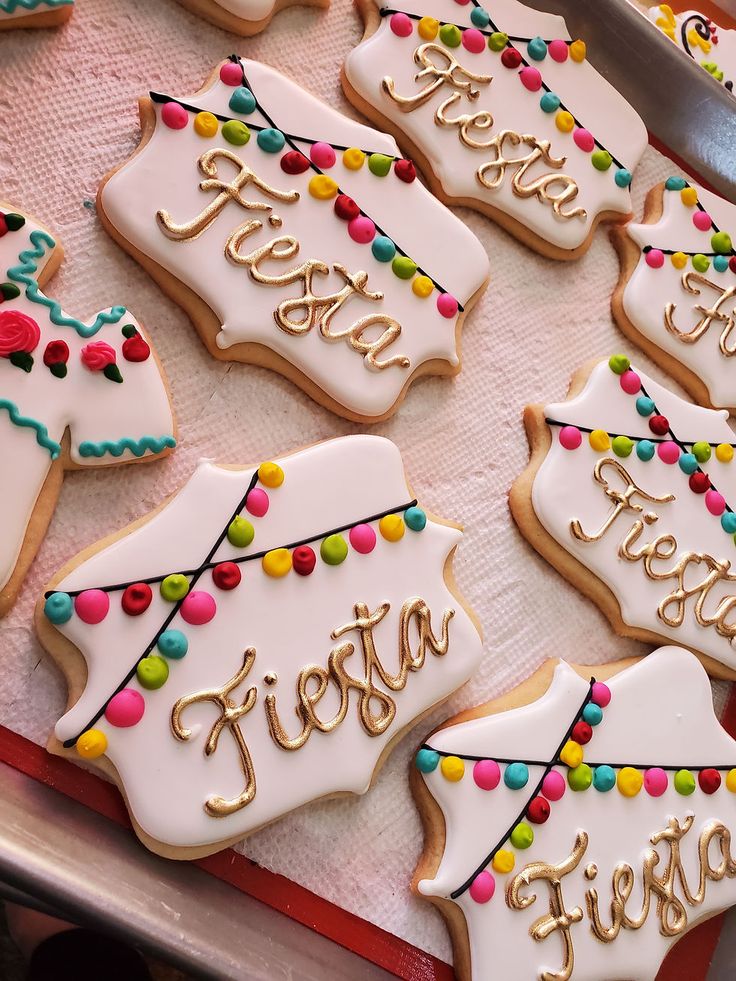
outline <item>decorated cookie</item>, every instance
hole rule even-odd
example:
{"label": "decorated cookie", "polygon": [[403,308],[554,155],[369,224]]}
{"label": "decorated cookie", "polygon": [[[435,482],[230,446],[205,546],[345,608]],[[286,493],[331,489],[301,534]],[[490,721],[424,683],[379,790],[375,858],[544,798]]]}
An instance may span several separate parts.
{"label": "decorated cookie", "polygon": [[676,176],[651,190],[645,206],[644,223],[614,229],[613,238],[621,259],[621,278],[613,300],[613,313],[622,330],[667,370],[701,403],[718,407],[736,407],[736,326],[734,321],[736,302],[736,258],[730,232],[736,233],[736,207],[721,198]]}
{"label": "decorated cookie", "polygon": [[451,374],[459,370],[459,330],[465,314],[485,285],[488,274],[487,255],[473,234],[417,181],[412,162],[399,156],[393,139],[341,116],[265,65],[236,58],[224,63],[202,92],[182,100],[157,92],[141,103],[143,142],[134,157],[105,180],[98,199],[107,229],[188,313],[214,356],[268,366],[290,378],[321,403],[351,419],[376,421],[389,415],[398,405],[412,380],[422,374]]}
{"label": "decorated cookie", "polygon": [[365,793],[375,771],[403,729],[465,682],[480,661],[482,641],[453,586],[449,564],[461,532],[424,511],[407,488],[399,450],[386,439],[362,434],[329,441],[253,468],[225,468],[205,460],[180,492],[156,512],[74,561],[56,578],[39,607],[37,623],[43,643],[59,661],[70,682],[69,711],[58,723],[52,748],[100,765],[122,787],[139,836],[153,850],[180,858],[212,852],[309,801],[342,792]]}
{"label": "decorated cookie", "polygon": [[690,10],[676,14],[669,5],[663,4],[651,8],[648,12],[650,20],[668,36],[684,53],[688,55],[729,91],[733,91],[733,83],[736,78],[736,32],[719,27],[712,19],[695,10]]}
{"label": "decorated cookie", "polygon": [[586,250],[599,220],[624,220],[631,211],[629,184],[648,140],[644,124],[631,107],[587,61],[584,41],[570,39],[563,18],[531,9],[516,0],[490,0],[482,6],[475,0],[401,0],[398,8],[382,0],[356,0],[365,24],[365,38],[344,63],[343,82],[346,94],[358,109],[396,135],[401,145],[418,161],[433,190],[444,202],[471,206],[489,216],[530,246],[551,257],[571,260]]}
{"label": "decorated cookie", "polygon": [[523,534],[563,575],[602,609],[618,633],[650,642],[675,641],[699,654],[716,677],[736,678],[736,574],[732,566],[736,561],[736,471],[734,434],[728,425],[726,412],[702,408],[682,400],[629,364],[628,357],[617,355],[575,375],[565,403],[527,407],[524,418],[532,450],[530,465],[511,490],[511,510]]}
{"label": "decorated cookie", "polygon": [[162,372],[143,329],[124,307],[118,305],[98,314],[90,323],[64,313],[59,303],[40,291],[60,264],[64,252],[51,235],[31,218],[0,204],[0,457],[2,461],[0,539],[0,617],[11,607],[48,526],[60,490],[64,469],[113,464],[163,455],[175,444],[172,413]]}
{"label": "decorated cookie", "polygon": [[39,28],[56,26],[66,21],[71,17],[74,0],[0,0],[0,30],[14,28]]}
{"label": "decorated cookie", "polygon": [[736,744],[716,719],[708,677],[694,656],[680,647],[662,647],[644,660],[597,667],[579,667],[551,661],[511,694],[453,718],[429,736],[416,755],[412,783],[426,830],[425,852],[415,878],[414,891],[434,902],[445,916],[453,938],[456,974],[464,981],[498,978],[504,981],[609,981],[626,978],[653,981],[668,950],[696,922],[736,904]]}
{"label": "decorated cookie", "polygon": [[312,6],[326,8],[329,4],[329,0],[180,0],[183,6],[221,28],[245,36],[253,36],[266,28],[275,14],[280,10],[290,6]]}

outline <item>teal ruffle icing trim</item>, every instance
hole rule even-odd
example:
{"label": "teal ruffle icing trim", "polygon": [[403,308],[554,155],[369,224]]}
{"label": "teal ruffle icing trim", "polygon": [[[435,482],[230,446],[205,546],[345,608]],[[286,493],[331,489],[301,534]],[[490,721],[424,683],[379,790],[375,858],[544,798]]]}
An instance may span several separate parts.
{"label": "teal ruffle icing trim", "polygon": [[45,7],[54,8],[73,4],[75,0],[0,0],[0,12],[9,13],[13,13],[18,9],[33,11],[40,7]]}
{"label": "teal ruffle icing trim", "polygon": [[78,451],[80,456],[87,458],[91,457],[100,458],[107,454],[116,458],[121,456],[127,449],[136,457],[140,457],[149,451],[154,454],[160,453],[166,448],[172,448],[176,446],[176,440],[171,436],[156,437],[145,436],[138,440],[125,437],[116,441],[103,441],[99,442],[85,441],[80,443]]}
{"label": "teal ruffle icing trim", "polygon": [[34,419],[27,417],[21,415],[17,406],[11,401],[4,398],[0,398],[0,410],[5,409],[9,416],[11,423],[22,428],[30,428],[34,430],[36,434],[36,439],[39,445],[48,450],[53,460],[57,459],[61,450],[60,444],[50,438],[47,427],[41,423]]}

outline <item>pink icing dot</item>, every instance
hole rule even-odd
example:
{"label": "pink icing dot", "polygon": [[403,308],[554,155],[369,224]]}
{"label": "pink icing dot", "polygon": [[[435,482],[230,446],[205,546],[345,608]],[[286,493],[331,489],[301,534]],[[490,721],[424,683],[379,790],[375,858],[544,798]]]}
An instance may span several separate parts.
{"label": "pink icing dot", "polygon": [[680,448],[674,441],[666,441],[658,444],[657,450],[659,458],[665,463],[670,464],[674,464],[678,462],[680,455]]}
{"label": "pink icing dot", "polygon": [[390,19],[390,27],[394,34],[400,37],[407,37],[411,35],[413,30],[412,22],[408,15],[401,12],[397,12],[392,15]]}
{"label": "pink icing dot", "polygon": [[267,512],[269,508],[269,498],[265,491],[256,487],[251,490],[247,497],[246,506],[247,510],[253,515],[257,517],[263,517]]}
{"label": "pink icing dot", "polygon": [[105,618],[109,610],[110,602],[108,593],[98,589],[90,589],[79,594],[74,601],[75,610],[80,619],[87,624],[98,624]]}
{"label": "pink icing dot", "polygon": [[608,706],[611,700],[611,692],[607,685],[601,682],[595,682],[592,687],[591,696],[592,701],[601,708],[604,708]]}
{"label": "pink icing dot", "polygon": [[520,73],[520,79],[525,88],[532,92],[536,92],[540,90],[542,83],[542,77],[540,71],[532,66],[525,66]]}
{"label": "pink icing dot", "polygon": [[566,42],[558,39],[559,40],[552,40],[548,46],[548,53],[553,60],[559,63],[565,62],[568,57],[568,46]]}
{"label": "pink icing dot", "polygon": [[220,78],[223,83],[234,87],[240,85],[243,79],[242,69],[239,64],[232,62],[225,62],[220,69]]}
{"label": "pink icing dot", "polygon": [[171,101],[164,104],[161,111],[161,117],[164,124],[170,128],[177,130],[185,128],[188,122],[188,112],[182,106],[175,102]]}
{"label": "pink icing dot", "polygon": [[348,222],[348,232],[351,238],[359,244],[367,244],[372,241],[376,234],[376,228],[374,223],[368,216],[360,215]]}
{"label": "pink icing dot", "polygon": [[645,255],[645,260],[648,266],[652,268],[661,268],[664,263],[664,255],[661,250],[652,248]]}
{"label": "pink icing dot", "polygon": [[479,30],[473,29],[469,29],[462,32],[462,44],[470,53],[480,53],[485,50],[485,37]]}
{"label": "pink icing dot", "polygon": [[495,890],[495,881],[492,875],[486,869],[477,875],[469,888],[469,892],[472,899],[479,904],[487,903],[493,897]]}
{"label": "pink icing dot", "polygon": [[592,152],[595,146],[595,141],[593,135],[587,129],[579,128],[574,131],[573,138],[576,145],[582,150],[586,152]]}
{"label": "pink icing dot", "polygon": [[710,490],[706,492],[705,499],[706,506],[709,512],[715,516],[720,516],[725,511],[726,503],[725,498],[718,492],[714,490]]}
{"label": "pink icing dot", "polygon": [[710,230],[712,223],[710,216],[707,212],[697,209],[693,214],[693,223],[698,230],[705,231]]}
{"label": "pink icing dot", "polygon": [[470,1],[468,0],[455,0],[455,1],[458,5],[465,6]]}
{"label": "pink icing dot", "polygon": [[581,444],[582,440],[582,436],[578,428],[574,426],[565,426],[561,428],[559,435],[559,442],[565,449],[572,450],[577,449]]}
{"label": "pink icing dot", "polygon": [[182,618],[188,623],[194,625],[202,625],[211,621],[216,613],[216,601],[212,595],[204,591],[194,590],[189,593],[183,601],[180,610]]}
{"label": "pink icing dot", "polygon": [[145,710],[145,702],[143,697],[137,690],[125,688],[112,697],[105,711],[105,718],[111,725],[122,728],[134,726],[141,720]]}
{"label": "pink icing dot", "polygon": [[641,382],[640,378],[636,372],[628,368],[620,377],[620,385],[623,391],[630,395],[637,394],[641,388]]}
{"label": "pink icing dot", "polygon": [[367,524],[359,524],[352,528],[349,533],[349,537],[350,543],[354,550],[361,554],[368,554],[374,549],[376,542],[376,534],[373,528]]}
{"label": "pink icing dot", "polygon": [[474,781],[478,787],[486,791],[494,790],[499,784],[501,775],[499,766],[494,760],[482,760],[475,763],[473,770],[473,777]]}
{"label": "pink icing dot", "polygon": [[327,169],[333,167],[336,161],[336,152],[330,144],[323,142],[318,142],[312,145],[310,152],[310,160],[317,166],[322,169]]}
{"label": "pink icing dot", "polygon": [[542,793],[549,801],[556,802],[562,798],[566,789],[566,782],[562,775],[555,770],[551,770],[544,779],[542,786]]}
{"label": "pink icing dot", "polygon": [[439,293],[437,300],[437,308],[439,313],[444,317],[450,319],[457,314],[459,306],[457,299],[449,293]]}
{"label": "pink icing dot", "polygon": [[660,797],[666,791],[668,784],[668,780],[666,772],[658,766],[647,770],[644,775],[644,786],[648,794],[653,797]]}

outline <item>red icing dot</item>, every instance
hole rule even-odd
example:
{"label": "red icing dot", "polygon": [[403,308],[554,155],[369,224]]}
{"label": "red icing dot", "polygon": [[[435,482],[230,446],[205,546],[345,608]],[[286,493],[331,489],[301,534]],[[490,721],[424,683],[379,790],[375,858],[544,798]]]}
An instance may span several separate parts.
{"label": "red icing dot", "polygon": [[694,493],[703,494],[707,492],[711,485],[710,480],[707,474],[702,472],[694,472],[689,479],[689,484],[690,488]]}
{"label": "red icing dot", "polygon": [[415,167],[412,161],[408,159],[400,159],[395,162],[394,169],[395,173],[398,178],[407,183],[413,182],[416,178],[416,172]]}
{"label": "red icing dot", "polygon": [[124,341],[122,347],[122,352],[124,359],[130,362],[144,362],[150,357],[150,347],[140,334],[137,333]]}
{"label": "red icing dot", "polygon": [[233,62],[226,62],[221,66],[220,73],[220,78],[223,83],[234,87],[240,85],[243,80],[243,73],[240,65]]}
{"label": "red icing dot", "polygon": [[669,432],[669,423],[666,417],[662,415],[652,415],[649,419],[649,425],[650,429],[655,435],[664,436]]}
{"label": "red icing dot", "polygon": [[294,571],[301,576],[307,576],[311,574],[315,567],[316,561],[316,556],[314,551],[309,545],[300,545],[292,552],[292,562]]}
{"label": "red icing dot", "polygon": [[335,199],[334,209],[337,216],[343,220],[350,221],[357,217],[360,213],[359,207],[355,201],[347,195],[341,194]]}
{"label": "red icing dot", "polygon": [[501,56],[501,60],[504,67],[511,69],[518,68],[522,61],[522,57],[519,51],[511,47],[506,47]]}
{"label": "red icing dot", "polygon": [[736,256],[732,256],[729,260],[729,268],[732,272],[736,272]]}
{"label": "red icing dot", "polygon": [[698,779],[700,789],[705,793],[710,795],[714,793],[720,788],[722,779],[720,774],[716,769],[709,768],[699,772]]}
{"label": "red icing dot", "polygon": [[587,744],[592,739],[592,728],[588,723],[583,720],[579,720],[576,724],[573,729],[571,737],[573,740],[581,745]]}
{"label": "red icing dot", "polygon": [[242,576],[239,566],[233,562],[223,562],[215,566],[212,572],[213,582],[219,589],[226,590],[231,590],[237,587],[241,581]]}
{"label": "red icing dot", "polygon": [[0,237],[4,236],[7,233],[8,229],[4,214],[0,213]]}
{"label": "red icing dot", "polygon": [[546,822],[550,815],[550,804],[544,797],[538,796],[531,801],[527,809],[527,816],[530,821],[535,824],[542,824]]}
{"label": "red icing dot", "polygon": [[61,340],[49,341],[45,349],[43,357],[43,362],[46,366],[50,366],[54,364],[66,364],[69,358],[69,348],[65,341]]}
{"label": "red icing dot", "polygon": [[280,160],[280,165],[283,171],[290,175],[296,175],[304,173],[310,166],[310,162],[303,153],[293,150],[286,153]]}
{"label": "red icing dot", "polygon": [[150,585],[143,583],[137,583],[128,586],[123,593],[121,601],[122,608],[126,614],[133,616],[137,616],[145,612],[148,608],[152,600],[152,591]]}

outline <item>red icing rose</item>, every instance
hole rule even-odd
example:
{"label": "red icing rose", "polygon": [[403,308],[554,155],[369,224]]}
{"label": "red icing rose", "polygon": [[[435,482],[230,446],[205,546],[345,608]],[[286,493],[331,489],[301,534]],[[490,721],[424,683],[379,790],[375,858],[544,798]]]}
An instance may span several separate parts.
{"label": "red icing rose", "polygon": [[81,358],[84,365],[91,371],[102,371],[110,365],[116,364],[116,353],[113,347],[104,341],[93,341],[81,349]]}
{"label": "red icing rose", "polygon": [[30,354],[37,346],[40,340],[40,330],[38,324],[31,318],[16,310],[0,312],[0,357],[8,357],[15,353],[23,352]]}

